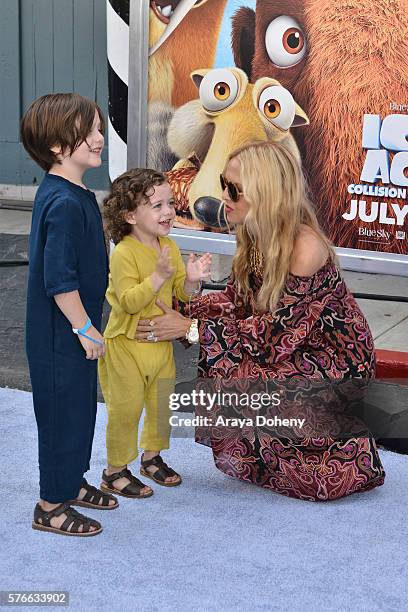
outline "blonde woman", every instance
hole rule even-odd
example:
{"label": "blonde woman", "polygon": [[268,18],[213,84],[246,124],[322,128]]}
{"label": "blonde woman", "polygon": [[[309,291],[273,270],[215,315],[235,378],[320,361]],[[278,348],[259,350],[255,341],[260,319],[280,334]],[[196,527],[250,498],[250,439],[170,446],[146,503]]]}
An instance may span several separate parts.
{"label": "blonde woman", "polygon": [[[375,365],[373,341],[367,322],[341,277],[332,247],[319,226],[308,198],[300,162],[280,143],[250,143],[231,154],[221,179],[226,216],[230,225],[236,228],[237,248],[231,277],[224,292],[203,296],[191,305],[188,317],[164,307],[164,315],[155,319],[155,334],[161,340],[183,337],[191,324],[191,318],[198,318],[201,344],[199,376],[230,381],[271,381],[288,390],[291,384],[305,387],[311,382],[325,381],[330,400],[345,397],[344,390],[336,395],[332,382],[364,383],[374,377]],[[197,431],[197,441],[211,445],[216,466],[227,474],[265,487],[288,496],[314,501],[334,499],[383,484],[385,474],[373,439],[367,436],[306,436],[285,438],[252,428],[231,430],[214,427]],[[136,335],[142,339],[152,329],[142,320]]]}

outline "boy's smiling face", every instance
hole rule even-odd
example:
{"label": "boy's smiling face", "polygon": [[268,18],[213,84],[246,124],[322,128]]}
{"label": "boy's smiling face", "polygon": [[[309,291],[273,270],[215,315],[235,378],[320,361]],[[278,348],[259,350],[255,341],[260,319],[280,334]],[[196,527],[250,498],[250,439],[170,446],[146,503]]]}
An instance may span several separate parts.
{"label": "boy's smiling face", "polygon": [[100,120],[98,112],[96,111],[92,128],[90,133],[85,141],[71,154],[70,158],[71,162],[81,167],[85,170],[89,168],[95,168],[100,166],[102,162],[101,157],[104,144],[104,137],[100,130]]}
{"label": "boy's smiling face", "polygon": [[165,182],[163,184],[152,187],[152,192],[148,194],[149,202],[138,206],[136,210],[126,215],[126,220],[132,227],[132,234],[141,241],[150,240],[162,236],[167,236],[172,228],[175,216],[174,199],[169,183]]}
{"label": "boy's smiling face", "polygon": [[99,114],[95,111],[94,121],[90,132],[87,137],[71,155],[68,150],[61,153],[60,147],[57,145],[51,149],[58,155],[61,162],[62,167],[66,169],[71,176],[72,171],[76,174],[82,175],[87,169],[99,167],[102,163],[101,156],[104,144],[104,137],[100,130],[101,124]]}

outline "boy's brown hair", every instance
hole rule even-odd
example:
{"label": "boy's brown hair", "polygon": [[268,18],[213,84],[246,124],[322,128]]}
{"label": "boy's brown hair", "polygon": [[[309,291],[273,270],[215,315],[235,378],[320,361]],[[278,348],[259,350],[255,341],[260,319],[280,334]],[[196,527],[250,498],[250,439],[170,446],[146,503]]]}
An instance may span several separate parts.
{"label": "boy's brown hair", "polygon": [[103,206],[103,213],[106,236],[116,244],[120,242],[125,236],[131,232],[131,226],[125,219],[126,213],[135,211],[138,206],[149,203],[149,198],[152,194],[152,187],[161,185],[167,181],[166,176],[162,173],[151,169],[138,168],[127,171],[113,181],[110,194],[104,201]]}
{"label": "boy's brown hair", "polygon": [[101,132],[104,133],[105,123],[101,109],[94,101],[75,93],[56,93],[44,95],[32,103],[22,119],[21,126],[21,135],[23,144],[28,153],[47,173],[54,164],[60,163],[55,153],[50,148],[58,145],[62,151],[68,150],[70,155],[85,141],[92,129],[96,110],[99,115],[101,126]]}

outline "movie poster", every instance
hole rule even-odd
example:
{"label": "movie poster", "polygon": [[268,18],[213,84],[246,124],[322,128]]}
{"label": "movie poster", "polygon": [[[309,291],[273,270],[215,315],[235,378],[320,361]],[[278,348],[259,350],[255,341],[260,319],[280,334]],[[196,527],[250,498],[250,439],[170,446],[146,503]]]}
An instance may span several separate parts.
{"label": "movie poster", "polygon": [[148,164],[169,172],[168,176],[176,197],[177,226],[200,230],[225,231],[219,176],[230,151],[250,140],[282,140],[300,154],[320,223],[336,246],[407,255],[408,181],[408,0],[150,0],[150,19]]}

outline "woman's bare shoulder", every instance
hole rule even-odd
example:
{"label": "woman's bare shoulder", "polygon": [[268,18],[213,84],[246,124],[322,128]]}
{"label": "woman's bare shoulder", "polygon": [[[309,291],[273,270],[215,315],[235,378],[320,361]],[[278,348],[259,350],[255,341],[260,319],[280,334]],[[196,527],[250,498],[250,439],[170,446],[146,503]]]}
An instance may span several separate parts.
{"label": "woman's bare shoulder", "polygon": [[302,225],[295,242],[290,264],[290,273],[299,276],[312,276],[326,263],[329,256],[329,251],[327,247],[318,235],[309,227]]}

